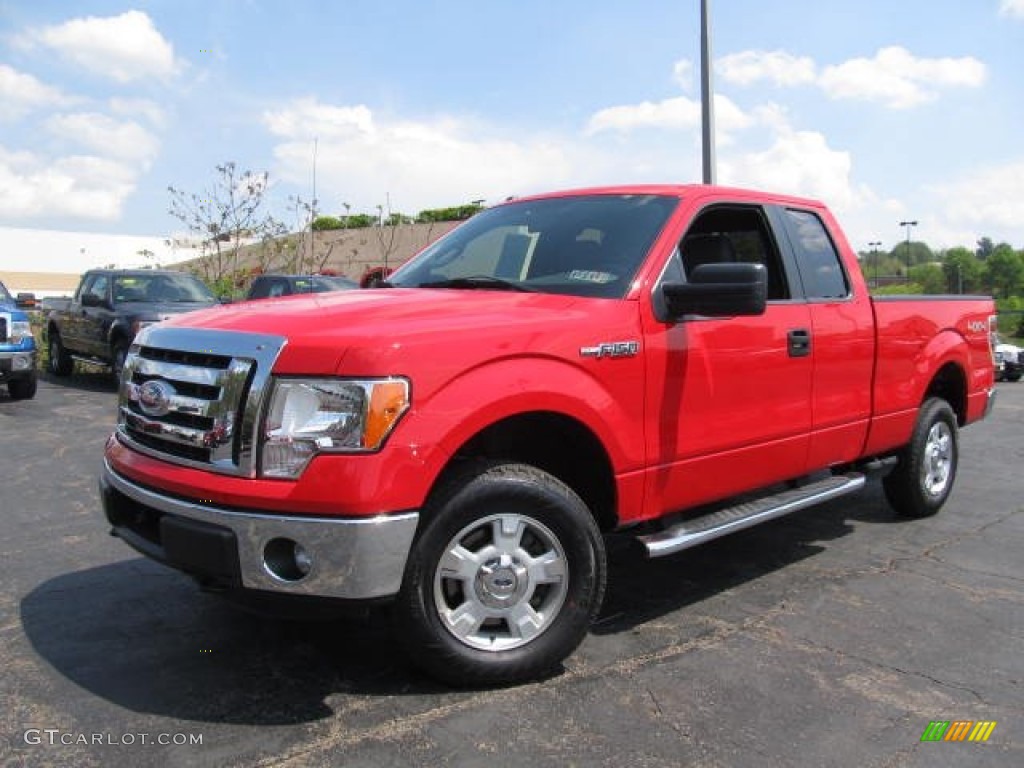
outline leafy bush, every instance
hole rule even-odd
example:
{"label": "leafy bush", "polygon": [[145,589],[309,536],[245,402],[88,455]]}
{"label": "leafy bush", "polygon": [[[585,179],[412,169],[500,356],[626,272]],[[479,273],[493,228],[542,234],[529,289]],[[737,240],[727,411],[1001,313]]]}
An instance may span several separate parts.
{"label": "leafy bush", "polygon": [[478,203],[473,203],[464,205],[445,208],[423,210],[416,216],[416,221],[426,223],[435,222],[458,221],[467,219],[484,209],[482,205]]}
{"label": "leafy bush", "polygon": [[333,216],[318,216],[312,223],[312,230],[317,231],[336,230],[344,228],[344,223],[340,218]]}

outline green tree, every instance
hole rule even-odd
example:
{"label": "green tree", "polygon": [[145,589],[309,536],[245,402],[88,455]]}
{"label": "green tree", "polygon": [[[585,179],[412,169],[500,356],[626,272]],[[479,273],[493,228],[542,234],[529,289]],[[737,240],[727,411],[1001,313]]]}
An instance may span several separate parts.
{"label": "green tree", "polygon": [[976,293],[983,289],[985,266],[980,262],[975,254],[965,247],[955,247],[946,252],[942,261],[942,269],[945,275],[947,283],[947,290],[951,293]]}
{"label": "green tree", "polygon": [[923,293],[923,288],[920,284],[914,283],[901,283],[880,287],[872,292],[876,295],[915,295]]}
{"label": "green tree", "polygon": [[911,284],[919,285],[923,294],[933,295],[945,293],[947,289],[947,281],[942,268],[938,265],[933,263],[915,265],[910,271],[910,280]]}
{"label": "green tree", "polygon": [[985,261],[990,256],[994,249],[993,241],[988,237],[987,236],[980,238],[977,242],[977,247],[975,253],[980,260]]}
{"label": "green tree", "polygon": [[988,283],[994,295],[1004,299],[1021,292],[1024,287],[1024,258],[1009,245],[1004,242],[994,247],[986,262]]}
{"label": "green tree", "polygon": [[935,255],[925,242],[911,241],[909,245],[909,253],[910,257],[908,262],[908,245],[905,240],[894,247],[891,252],[891,256],[903,266],[901,271],[905,272],[907,265],[923,264],[935,261]]}

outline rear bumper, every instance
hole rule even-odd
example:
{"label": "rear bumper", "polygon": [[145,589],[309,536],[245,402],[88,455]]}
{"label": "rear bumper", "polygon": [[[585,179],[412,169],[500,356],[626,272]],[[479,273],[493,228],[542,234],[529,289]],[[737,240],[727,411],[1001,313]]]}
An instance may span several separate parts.
{"label": "rear bumper", "polygon": [[991,413],[994,407],[997,395],[997,390],[993,387],[987,391],[987,399],[984,414],[984,418],[987,418]]}
{"label": "rear bumper", "polygon": [[[418,520],[418,511],[364,518],[295,517],[221,508],[152,491],[120,475],[105,461],[99,483],[103,507],[112,533],[143,554],[214,585],[289,594],[355,600],[384,598],[398,593]],[[295,544],[305,553],[301,568],[294,567]]]}

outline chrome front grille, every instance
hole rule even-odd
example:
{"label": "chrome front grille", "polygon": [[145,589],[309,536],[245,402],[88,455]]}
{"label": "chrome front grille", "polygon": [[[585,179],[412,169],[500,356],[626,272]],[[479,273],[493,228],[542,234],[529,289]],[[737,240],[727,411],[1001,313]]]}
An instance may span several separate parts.
{"label": "chrome front grille", "polygon": [[279,337],[244,333],[153,326],[140,332],[128,353],[122,377],[117,431],[121,440],[140,451],[169,461],[228,474],[254,476],[253,454],[260,411],[272,367],[286,340]]}

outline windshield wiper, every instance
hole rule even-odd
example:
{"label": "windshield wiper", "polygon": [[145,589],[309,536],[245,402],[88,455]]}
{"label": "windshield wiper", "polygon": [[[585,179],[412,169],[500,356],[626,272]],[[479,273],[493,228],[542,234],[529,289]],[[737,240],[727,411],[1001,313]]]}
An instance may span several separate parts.
{"label": "windshield wiper", "polygon": [[522,292],[533,292],[531,289],[514,282],[495,277],[483,275],[475,275],[422,283],[417,287],[424,288],[485,289],[504,290]]}

